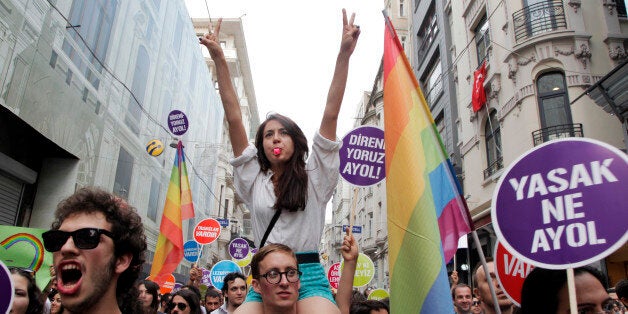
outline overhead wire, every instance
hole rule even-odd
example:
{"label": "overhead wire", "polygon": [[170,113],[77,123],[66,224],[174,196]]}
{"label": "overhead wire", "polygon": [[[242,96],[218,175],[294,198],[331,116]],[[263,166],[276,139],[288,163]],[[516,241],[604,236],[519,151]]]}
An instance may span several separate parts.
{"label": "overhead wire", "polygon": [[[464,47],[443,73],[437,78],[433,85],[433,86],[437,86],[441,81],[453,74],[453,72],[463,56],[467,55],[469,48],[471,44],[476,42],[476,38],[478,35],[478,33],[474,33],[473,35],[465,45]],[[517,56],[518,58],[538,64],[540,62],[528,57],[524,56],[517,52],[505,47],[505,46],[491,39],[489,39],[490,42],[510,53]],[[496,12],[499,7],[504,4],[504,0],[497,3],[486,19],[490,24],[491,19]],[[581,72],[568,69],[564,68],[566,69],[561,69],[566,73],[571,73],[576,74],[587,75],[592,74],[587,72]],[[547,64],[542,63],[540,64],[548,69],[555,69]],[[464,99],[464,101],[459,103],[467,103],[471,97],[469,97]],[[508,65],[502,65],[498,68],[502,70]],[[429,95],[433,88],[428,91],[424,95]]]}
{"label": "overhead wire", "polygon": [[[85,39],[77,29],[77,26],[73,25],[69,19],[59,9],[51,0],[47,0],[48,4],[56,11],[58,15],[64,19],[69,26],[67,29],[72,29],[88,51],[94,60],[116,81],[127,91],[141,111],[145,114],[147,118],[170,135],[169,129],[164,126],[156,119],[155,119],[139,100],[133,91],[105,64],[89,45]],[[186,154],[186,157],[189,164],[194,173],[201,181],[206,188],[214,197],[218,202],[219,207],[226,211],[222,202],[213,192],[209,186],[205,181],[198,173],[191,160]],[[209,8],[206,0],[205,1],[206,7],[209,15]]]}

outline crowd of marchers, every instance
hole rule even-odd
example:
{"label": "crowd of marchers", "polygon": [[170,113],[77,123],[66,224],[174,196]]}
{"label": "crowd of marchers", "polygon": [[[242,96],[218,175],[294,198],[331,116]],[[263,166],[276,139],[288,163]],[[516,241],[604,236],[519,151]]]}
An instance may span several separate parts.
{"label": "crowd of marchers", "polygon": [[[53,265],[50,270],[52,279],[49,285],[41,291],[36,284],[33,272],[22,268],[10,268],[11,280],[14,284],[14,298],[10,314],[104,313],[188,314],[261,313],[302,313],[299,307],[300,290],[303,275],[295,252],[286,245],[273,243],[265,245],[251,259],[251,284],[247,286],[247,278],[241,273],[235,272],[225,275],[221,291],[211,286],[202,296],[199,288],[200,269],[192,267],[188,283],[173,293],[161,294],[159,287],[155,282],[138,278],[147,247],[141,219],[134,208],[121,198],[97,188],[83,188],[59,203],[51,229],[42,235],[45,249],[53,254]],[[341,251],[345,265],[334,300],[335,313],[388,313],[387,304],[377,301],[354,299],[353,281],[359,253],[356,241],[349,231],[344,239]],[[242,312],[242,305],[246,303],[246,296],[251,290],[261,295],[261,308],[255,312]]]}
{"label": "crowd of marchers", "polygon": [[[146,247],[144,229],[137,211],[124,200],[112,194],[96,188],[83,188],[61,202],[58,206],[52,228],[42,235],[45,249],[53,254],[52,280],[43,292],[37,287],[33,273],[23,268],[9,268],[14,286],[14,299],[10,314],[71,313],[211,313],[215,314],[234,313],[304,313],[299,303],[303,275],[297,254],[288,246],[275,243],[264,245],[251,259],[251,284],[247,286],[247,278],[241,273],[230,273],[225,276],[221,291],[210,286],[202,296],[199,287],[201,272],[196,266],[191,269],[188,283],[173,294],[160,294],[159,286],[151,281],[138,279]],[[488,277],[480,264],[473,271],[474,288],[458,282],[457,274],[453,272],[451,292],[455,313],[493,314],[498,310],[502,313],[570,313],[566,271],[535,268],[526,277],[521,292],[521,306],[515,306],[501,288],[494,272],[494,262],[487,257]],[[596,313],[615,314],[624,313],[628,302],[628,280],[619,281],[612,293],[607,292],[605,278],[596,268],[586,266],[573,269],[578,314]],[[334,297],[335,313],[390,313],[387,301],[368,300],[364,294],[353,289],[353,281],[359,253],[354,236],[347,231],[341,248],[344,264],[338,289]],[[260,310],[243,312],[242,307],[252,290],[261,295]],[[489,284],[493,287],[497,300],[493,299]]]}
{"label": "crowd of marchers", "polygon": [[[252,231],[259,251],[252,257],[250,286],[242,273],[226,274],[221,291],[209,287],[202,296],[199,289],[199,269],[192,268],[188,284],[172,294],[160,294],[157,283],[137,278],[145,261],[147,246],[142,221],[135,208],[121,198],[98,188],[82,188],[58,204],[50,230],[42,234],[44,248],[53,255],[52,280],[42,293],[36,284],[32,270],[10,268],[15,294],[10,314],[73,313],[166,313],[170,314],[279,313],[350,313],[355,314],[390,313],[387,301],[367,300],[363,294],[353,290],[353,281],[359,252],[355,239],[348,230],[341,248],[344,263],[337,292],[333,294],[319,257],[318,246],[321,241],[327,204],[332,197],[338,178],[340,140],[336,136],[337,123],[347,81],[349,63],[360,34],[360,28],[355,22],[355,13],[348,17],[344,8],[342,14],[343,27],[339,50],[319,130],[314,134],[311,152],[300,127],[288,117],[271,113],[259,126],[253,143],[249,143],[248,133],[220,39],[220,18],[214,29],[199,38],[199,43],[206,47],[215,65],[218,89],[222,102],[233,152],[234,182],[235,191],[251,211]],[[516,308],[500,288],[493,273],[493,262],[488,262],[489,276],[479,267],[473,274],[476,287],[456,283],[451,290],[455,313],[494,313],[497,309],[504,313],[569,313],[569,306],[565,272],[536,268],[528,275],[523,286],[521,308]],[[621,313],[628,299],[626,280],[616,286],[617,302],[605,291],[603,279],[595,269],[583,267],[575,269],[575,283],[579,313]],[[489,284],[496,289],[496,300],[490,297]]]}
{"label": "crowd of marchers", "polygon": [[[493,314],[499,311],[504,314],[522,313],[527,314],[548,314],[571,313],[566,270],[552,270],[535,267],[526,277],[521,290],[521,303],[518,307],[509,297],[500,285],[494,272],[495,264],[491,257],[486,258],[489,277],[480,263],[473,271],[473,280],[475,284],[473,288],[466,284],[458,282],[457,272],[452,272],[451,279],[451,294],[456,314]],[[574,268],[574,278],[577,310],[577,314],[592,314],[596,313],[613,314],[624,314],[628,305],[628,280],[623,280],[617,283],[610,294],[606,288],[605,277],[595,268],[588,266]],[[492,296],[489,284],[494,290],[497,301]]]}

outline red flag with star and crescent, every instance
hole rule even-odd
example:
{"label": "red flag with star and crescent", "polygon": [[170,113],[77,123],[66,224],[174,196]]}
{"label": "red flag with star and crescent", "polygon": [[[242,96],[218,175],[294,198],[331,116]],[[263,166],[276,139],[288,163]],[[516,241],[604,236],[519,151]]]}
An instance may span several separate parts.
{"label": "red flag with star and crescent", "polygon": [[472,96],[472,107],[474,112],[479,111],[486,102],[486,95],[484,87],[484,83],[486,74],[486,62],[484,61],[479,69],[474,72],[474,82]]}

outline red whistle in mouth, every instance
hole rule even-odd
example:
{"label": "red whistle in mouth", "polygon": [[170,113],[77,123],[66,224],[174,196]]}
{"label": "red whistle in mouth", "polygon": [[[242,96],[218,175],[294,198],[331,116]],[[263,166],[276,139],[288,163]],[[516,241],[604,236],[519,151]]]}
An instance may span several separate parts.
{"label": "red whistle in mouth", "polygon": [[280,154],[281,153],[281,149],[279,148],[274,148],[273,150],[273,154],[276,156]]}

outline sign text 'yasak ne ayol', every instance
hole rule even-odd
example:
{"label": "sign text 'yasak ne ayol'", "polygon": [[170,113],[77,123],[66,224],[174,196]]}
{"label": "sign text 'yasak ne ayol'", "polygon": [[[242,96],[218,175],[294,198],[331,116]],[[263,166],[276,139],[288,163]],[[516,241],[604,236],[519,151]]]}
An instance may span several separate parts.
{"label": "sign text 'yasak ne ayol'", "polygon": [[492,220],[499,239],[510,252],[535,266],[552,269],[560,269],[583,266],[608,256],[625,243],[628,235],[628,158],[625,153],[614,147],[600,141],[583,138],[568,138],[549,142],[530,150],[513,162],[504,172],[499,181],[492,200]]}

